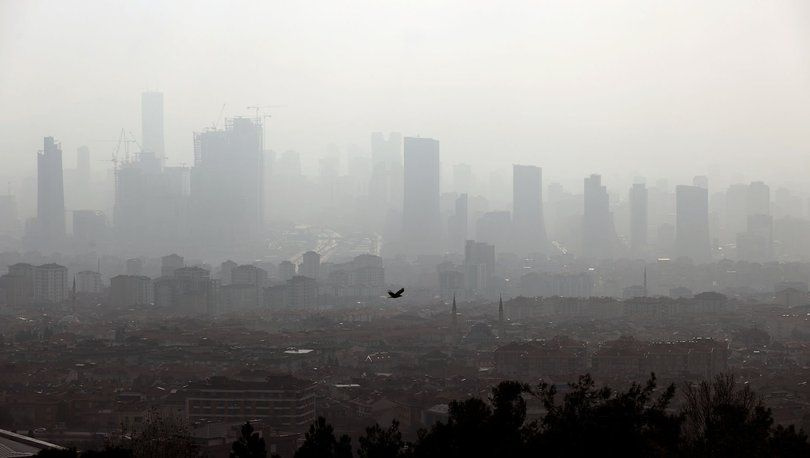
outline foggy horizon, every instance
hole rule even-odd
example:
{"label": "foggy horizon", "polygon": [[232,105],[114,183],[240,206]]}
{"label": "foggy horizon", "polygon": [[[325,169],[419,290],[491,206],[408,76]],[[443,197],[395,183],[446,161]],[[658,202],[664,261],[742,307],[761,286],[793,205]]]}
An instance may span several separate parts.
{"label": "foggy horizon", "polygon": [[11,166],[0,173],[6,181],[34,169],[34,153],[45,134],[62,141],[66,164],[73,163],[75,147],[88,145],[96,168],[106,167],[120,130],[139,132],[139,94],[145,90],[160,90],[164,96],[168,164],[192,164],[192,135],[214,124],[224,103],[224,117],[252,116],[248,106],[269,105],[265,149],[298,151],[312,165],[334,143],[344,152],[352,144],[368,155],[368,132],[393,131],[441,139],[443,163],[471,163],[485,170],[520,163],[541,165],[551,180],[574,184],[589,173],[600,173],[624,185],[636,175],[678,182],[706,173],[722,184],[759,179],[804,187],[810,138],[802,131],[810,122],[810,9],[802,2],[681,2],[677,4],[642,2],[546,2],[536,5],[517,3],[501,7],[461,2],[379,5],[375,2],[317,3],[308,6],[265,3],[216,3],[3,2],[0,7],[0,131],[0,159]]}

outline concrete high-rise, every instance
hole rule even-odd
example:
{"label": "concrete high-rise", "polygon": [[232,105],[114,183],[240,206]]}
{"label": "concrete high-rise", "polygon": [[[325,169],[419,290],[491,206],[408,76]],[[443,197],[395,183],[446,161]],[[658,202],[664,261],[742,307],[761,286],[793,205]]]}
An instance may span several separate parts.
{"label": "concrete high-rise", "polygon": [[[402,134],[395,132],[390,132],[387,138],[382,132],[373,132],[371,136],[371,173],[369,187],[370,203],[377,215],[392,208],[398,208],[402,201],[403,182],[402,157],[403,139]],[[383,224],[380,219],[377,224]],[[385,217],[384,213],[380,216]]]}
{"label": "concrete high-rise", "polygon": [[154,153],[158,160],[162,163],[165,155],[164,130],[163,93],[159,92],[144,92],[141,96],[142,136],[142,147],[144,151]]}
{"label": "concrete high-rise", "polygon": [[582,234],[582,246],[584,258],[607,259],[613,257],[616,244],[616,235],[609,206],[609,198],[606,187],[601,184],[601,176],[594,174],[584,179],[584,208]]}
{"label": "concrete high-rise", "polygon": [[771,215],[770,202],[770,187],[762,181],[751,182],[748,187],[747,198],[747,216],[762,215]]}
{"label": "concrete high-rise", "polygon": [[708,195],[707,189],[696,186],[678,185],[676,189],[676,231],[675,252],[678,257],[687,257],[699,264],[711,261],[711,248],[709,234]]}
{"label": "concrete high-rise", "polygon": [[543,216],[542,201],[542,169],[536,166],[522,165],[513,165],[513,211],[512,216],[514,231],[514,239],[515,247],[520,254],[543,252],[547,250],[547,238]]}
{"label": "concrete high-rise", "polygon": [[44,137],[44,149],[38,153],[37,160],[37,218],[38,240],[50,247],[57,246],[60,241],[64,239],[66,231],[62,157],[61,145],[55,143],[53,137]]}
{"label": "concrete high-rise", "polygon": [[302,256],[302,261],[298,271],[300,275],[317,280],[319,277],[319,273],[321,257],[317,252],[311,251],[307,251]]}
{"label": "concrete high-rise", "polygon": [[451,252],[460,252],[464,247],[467,239],[469,220],[469,208],[468,195],[464,192],[456,198],[454,205],[454,214],[448,218],[448,247]]}
{"label": "concrete high-rise", "polygon": [[641,183],[634,183],[629,192],[630,218],[630,242],[631,248],[636,255],[647,245],[648,223],[648,192],[645,184]]}
{"label": "concrete high-rise", "polygon": [[441,235],[440,220],[440,164],[439,141],[428,138],[405,137],[404,142],[404,187],[403,210],[403,229],[402,238],[409,253],[416,254],[429,254],[438,252],[440,248]]}
{"label": "concrete high-rise", "polygon": [[197,242],[207,243],[215,248],[229,247],[238,244],[247,244],[256,239],[264,223],[264,191],[263,130],[261,121],[247,118],[236,118],[227,121],[225,130],[211,130],[195,134],[195,164],[191,176],[191,197],[193,208],[193,224],[195,233],[199,235]]}

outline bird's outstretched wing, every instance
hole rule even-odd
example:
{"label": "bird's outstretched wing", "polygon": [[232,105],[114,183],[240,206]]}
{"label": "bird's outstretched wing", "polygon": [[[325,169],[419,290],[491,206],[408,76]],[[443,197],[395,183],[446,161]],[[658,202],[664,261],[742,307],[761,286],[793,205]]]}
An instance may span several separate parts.
{"label": "bird's outstretched wing", "polygon": [[399,289],[396,293],[398,296],[403,294],[404,292],[404,288]]}

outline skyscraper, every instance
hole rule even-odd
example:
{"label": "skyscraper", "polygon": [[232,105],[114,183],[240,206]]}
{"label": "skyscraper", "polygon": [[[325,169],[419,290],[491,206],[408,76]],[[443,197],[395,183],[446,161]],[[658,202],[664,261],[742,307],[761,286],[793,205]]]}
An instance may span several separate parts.
{"label": "skyscraper", "polygon": [[235,118],[227,121],[225,130],[211,130],[195,134],[195,164],[191,176],[191,195],[194,212],[193,228],[200,237],[197,241],[209,244],[214,247],[225,247],[240,243],[249,243],[256,238],[264,222],[264,175],[262,123],[259,119]]}
{"label": "skyscraper", "polygon": [[302,261],[299,269],[299,275],[318,280],[319,274],[321,257],[317,252],[311,251],[307,251],[302,256]]}
{"label": "skyscraper", "polygon": [[369,186],[370,203],[378,215],[382,209],[386,211],[391,208],[398,208],[402,201],[402,173],[402,155],[403,139],[402,134],[395,132],[390,132],[387,138],[382,132],[373,132],[371,136],[371,174]]}
{"label": "skyscraper", "polygon": [[37,220],[38,236],[40,241],[52,247],[58,244],[65,236],[65,211],[62,162],[62,153],[60,145],[55,143],[53,137],[44,137],[44,149],[38,153],[37,160],[38,169],[37,194]]}
{"label": "skyscraper", "polygon": [[603,259],[612,258],[616,240],[616,235],[609,207],[609,197],[605,186],[601,185],[601,176],[594,174],[584,179],[584,207],[582,236],[583,252],[584,256],[590,258]]}
{"label": "skyscraper", "polygon": [[546,251],[548,242],[543,218],[542,203],[542,171],[539,167],[524,165],[513,165],[513,210],[514,242],[519,253],[533,253]]}
{"label": "skyscraper", "polygon": [[677,256],[690,258],[697,263],[703,263],[711,260],[711,250],[709,234],[708,199],[708,189],[696,186],[678,185],[676,189],[676,235],[675,250]]}
{"label": "skyscraper", "polygon": [[448,219],[448,247],[451,252],[459,252],[463,249],[467,239],[469,214],[468,195],[463,193],[456,198],[454,208],[454,214]]}
{"label": "skyscraper", "polygon": [[630,244],[634,253],[639,253],[647,244],[648,220],[648,195],[646,185],[642,183],[634,183],[629,192],[630,216]]}
{"label": "skyscraper", "polygon": [[403,211],[403,240],[410,253],[417,254],[436,253],[440,247],[441,233],[440,224],[440,183],[439,142],[435,139],[406,137],[404,141],[404,188]]}
{"label": "skyscraper", "polygon": [[158,160],[162,163],[165,154],[164,135],[163,94],[160,92],[143,92],[141,98],[142,130],[142,147],[144,151],[154,153]]}

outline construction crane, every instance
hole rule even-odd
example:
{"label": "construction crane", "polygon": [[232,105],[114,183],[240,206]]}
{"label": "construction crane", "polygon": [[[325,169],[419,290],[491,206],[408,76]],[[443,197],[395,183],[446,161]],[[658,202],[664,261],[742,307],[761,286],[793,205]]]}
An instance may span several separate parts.
{"label": "construction crane", "polygon": [[257,124],[261,123],[262,119],[272,117],[269,115],[260,116],[260,110],[268,108],[278,108],[285,107],[285,105],[266,105],[260,106],[248,106],[247,109],[255,112],[254,118]]}
{"label": "construction crane", "polygon": [[216,130],[218,127],[220,121],[222,120],[223,114],[227,104],[223,103],[218,115],[212,126],[212,130]]}

